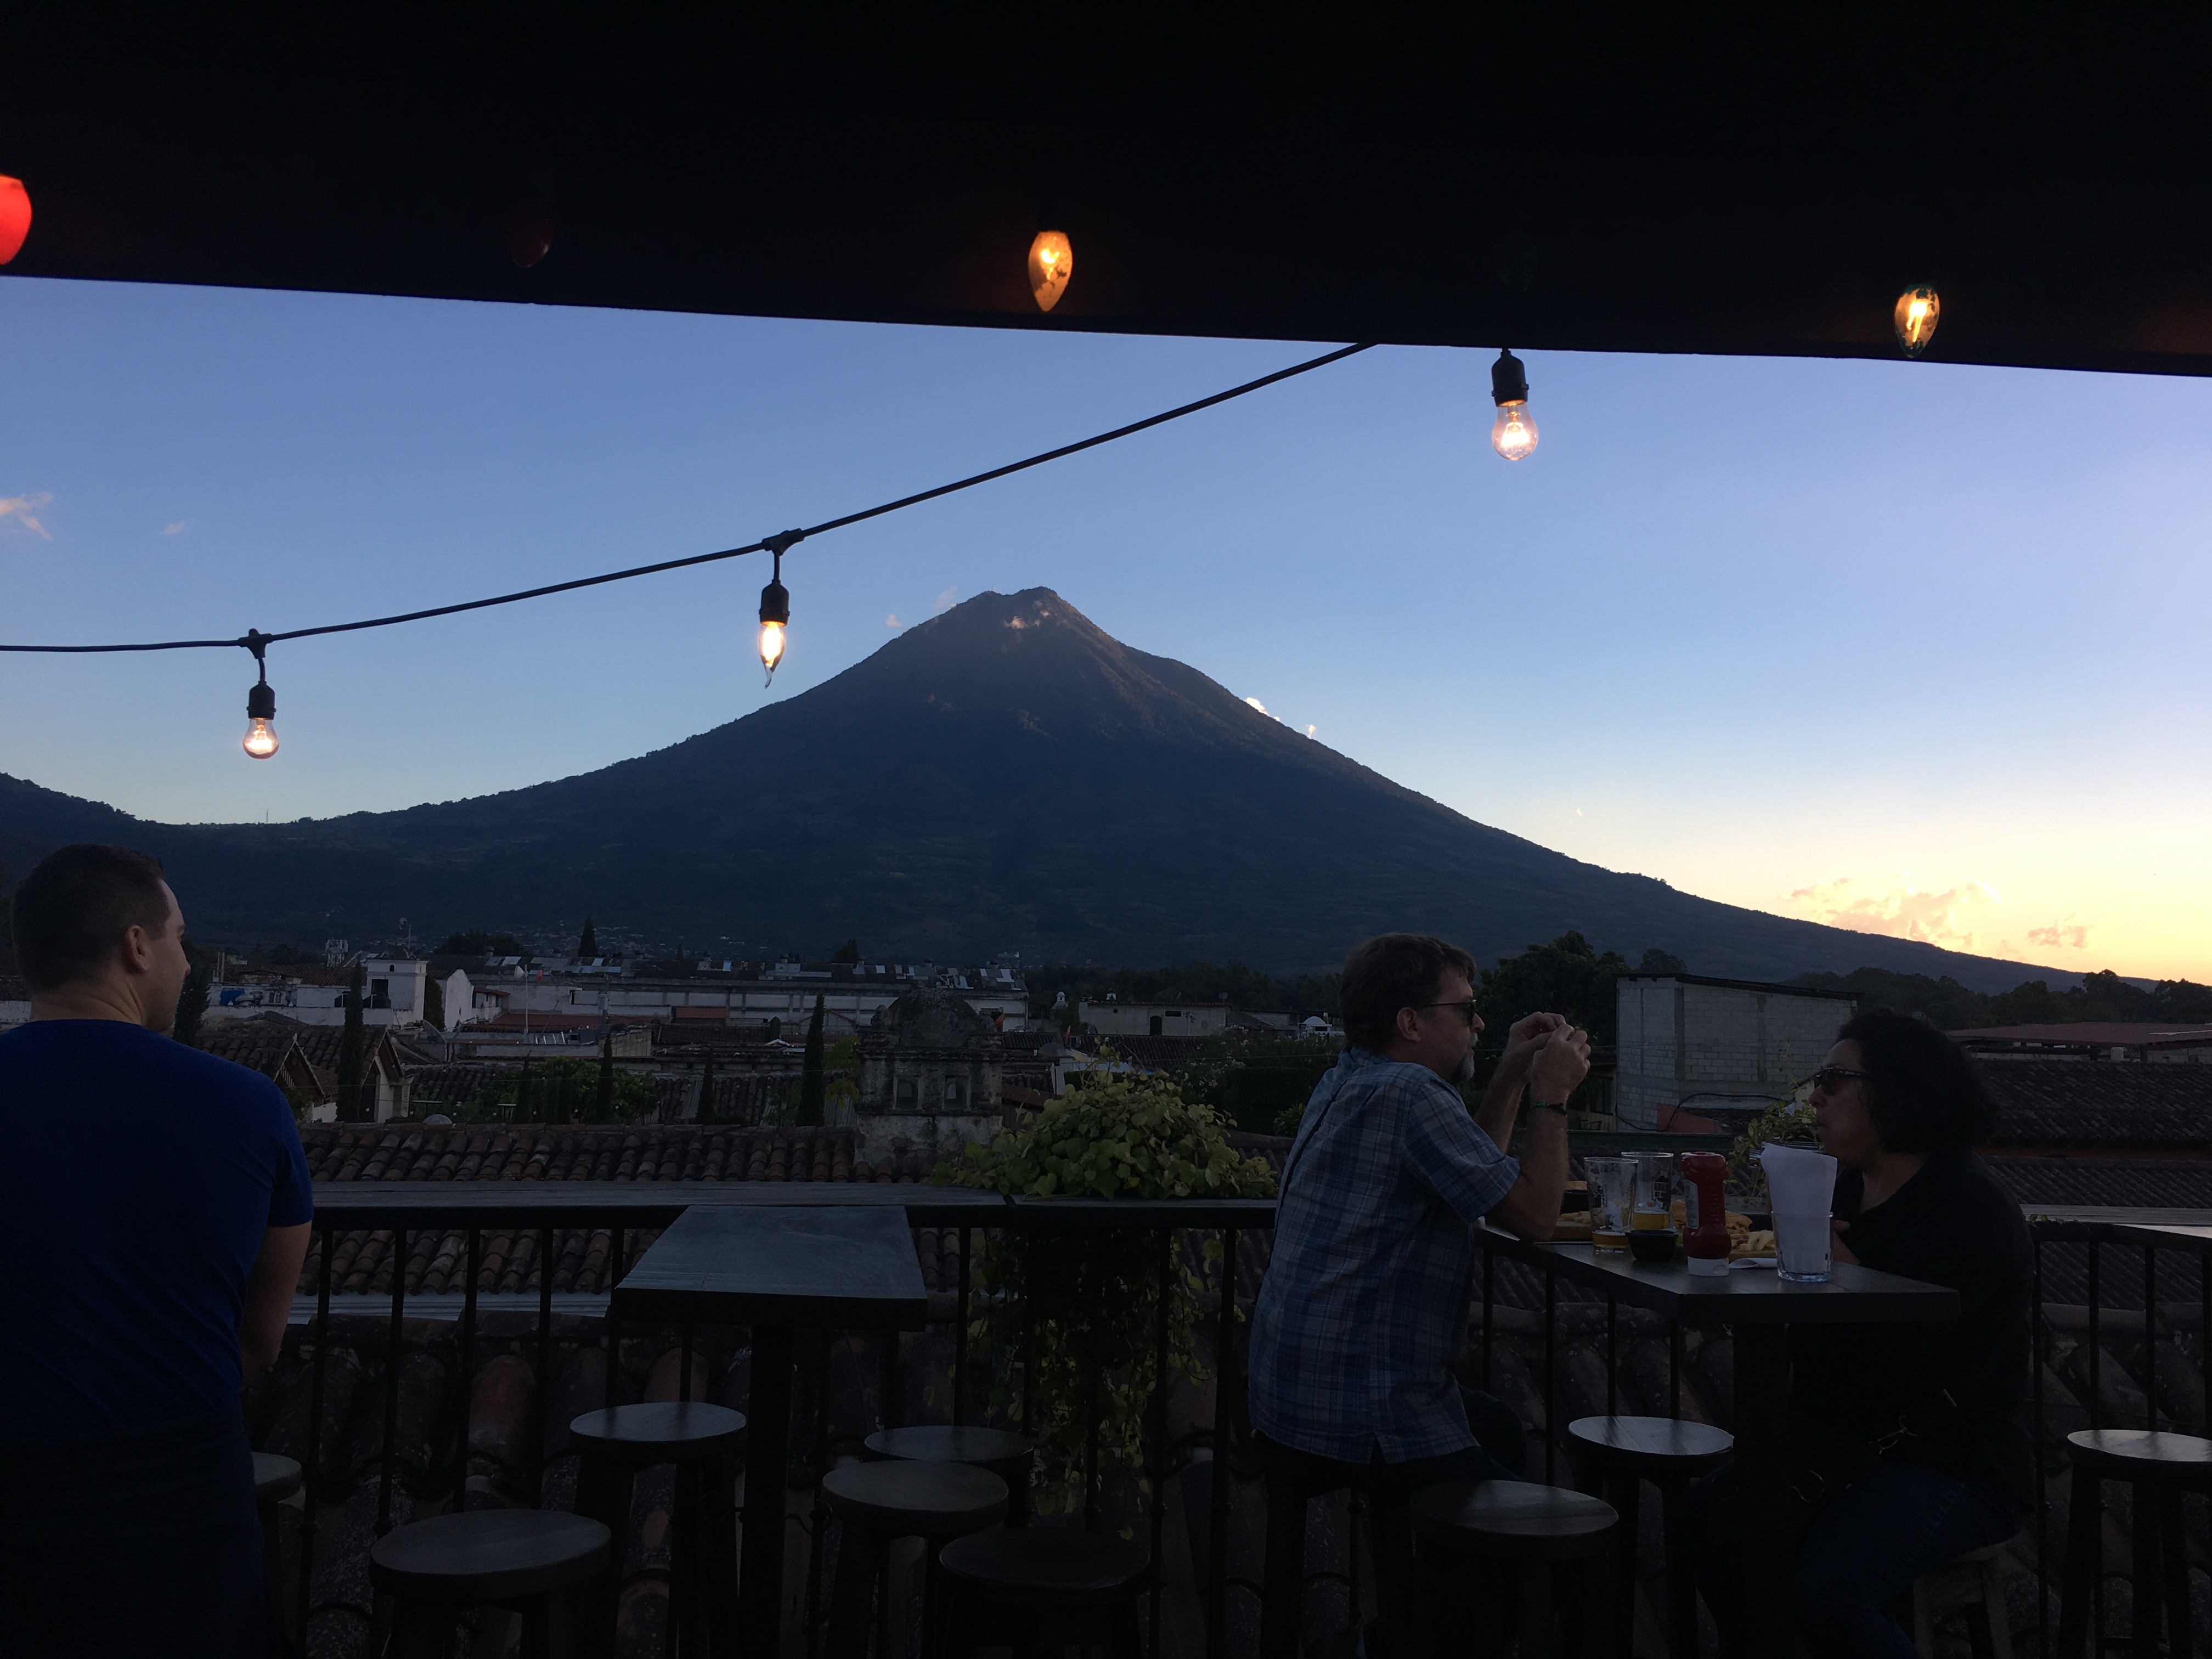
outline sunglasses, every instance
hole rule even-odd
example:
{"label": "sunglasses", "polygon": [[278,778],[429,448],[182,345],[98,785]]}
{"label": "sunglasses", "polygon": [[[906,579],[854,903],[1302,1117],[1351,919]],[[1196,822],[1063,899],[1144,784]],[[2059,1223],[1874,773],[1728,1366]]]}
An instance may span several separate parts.
{"label": "sunglasses", "polygon": [[1823,1092],[1833,1093],[1845,1079],[1868,1079],[1872,1074],[1863,1070],[1831,1066],[1820,1068],[1811,1075],[1810,1082],[1814,1089]]}
{"label": "sunglasses", "polygon": [[1433,1003],[1423,1005],[1407,1005],[1417,1009],[1440,1008],[1450,1009],[1459,1013],[1463,1022],[1471,1029],[1476,1018],[1476,1001],[1473,998],[1462,1001]]}

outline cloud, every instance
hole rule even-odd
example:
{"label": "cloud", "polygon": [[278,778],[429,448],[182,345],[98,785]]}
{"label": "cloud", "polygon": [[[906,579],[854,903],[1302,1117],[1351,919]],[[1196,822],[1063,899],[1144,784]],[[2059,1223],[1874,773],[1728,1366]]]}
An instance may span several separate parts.
{"label": "cloud", "polygon": [[13,497],[0,497],[0,523],[12,521],[43,539],[52,540],[51,535],[37,515],[38,512],[51,504],[53,498],[50,493],[40,493]]}
{"label": "cloud", "polygon": [[1313,724],[1308,724],[1305,727],[1305,732],[1310,738],[1317,737],[1317,726]]}
{"label": "cloud", "polygon": [[188,527],[188,521],[176,521],[165,526],[161,533],[164,536],[175,536],[185,532]]}
{"label": "cloud", "polygon": [[934,604],[933,614],[942,614],[952,607],[957,602],[957,586],[944,590],[938,597]]}
{"label": "cloud", "polygon": [[1242,699],[1246,704],[1268,718],[1281,723],[1279,717],[1272,714],[1259,698],[1249,696]]}
{"label": "cloud", "polygon": [[2086,949],[2089,926],[2074,923],[2070,915],[2063,921],[2046,927],[2030,928],[2026,935],[2031,944],[2051,948]]}
{"label": "cloud", "polygon": [[887,615],[885,621],[885,626],[889,629],[895,630],[902,630],[905,626],[894,612]]}
{"label": "cloud", "polygon": [[1787,905],[1800,915],[1852,931],[1916,940],[1962,951],[1979,951],[1992,912],[2003,902],[2001,893],[1987,884],[1971,880],[1939,891],[1924,890],[1908,878],[1887,882],[1882,878],[1845,878],[1793,890],[1788,896]]}

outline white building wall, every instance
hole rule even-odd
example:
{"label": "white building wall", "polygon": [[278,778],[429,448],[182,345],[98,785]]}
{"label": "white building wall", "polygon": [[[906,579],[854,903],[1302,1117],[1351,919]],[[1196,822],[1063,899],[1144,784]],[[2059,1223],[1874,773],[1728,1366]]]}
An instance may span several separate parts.
{"label": "white building wall", "polygon": [[1102,1036],[1196,1036],[1217,1035],[1226,1030],[1230,1009],[1226,1004],[1183,1004],[1086,1001],[1079,1004],[1078,1018]]}

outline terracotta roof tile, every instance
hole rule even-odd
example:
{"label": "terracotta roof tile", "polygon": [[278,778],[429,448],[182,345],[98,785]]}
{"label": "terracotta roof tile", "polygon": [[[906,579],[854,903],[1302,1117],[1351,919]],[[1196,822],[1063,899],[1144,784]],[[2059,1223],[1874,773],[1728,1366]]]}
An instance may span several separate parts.
{"label": "terracotta roof tile", "polygon": [[1991,1146],[2206,1146],[2208,1124],[2212,1126],[2212,1066],[2176,1062],[2005,1059],[1984,1060],[1978,1068],[1999,1108],[1999,1122]]}

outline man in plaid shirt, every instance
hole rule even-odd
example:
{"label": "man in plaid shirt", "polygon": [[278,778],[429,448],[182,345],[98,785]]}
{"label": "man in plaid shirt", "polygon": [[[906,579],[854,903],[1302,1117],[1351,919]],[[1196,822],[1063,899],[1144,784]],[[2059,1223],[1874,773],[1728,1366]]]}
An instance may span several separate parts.
{"label": "man in plaid shirt", "polygon": [[[1284,1168],[1273,1250],[1254,1313],[1248,1376],[1249,1418],[1273,1457],[1295,1464],[1297,1484],[1313,1491],[1346,1486],[1401,1495],[1437,1481],[1521,1477],[1520,1425],[1501,1403],[1460,1386],[1446,1364],[1464,1342],[1476,1252],[1469,1230],[1481,1218],[1530,1239],[1550,1236],[1567,1174],[1566,1099],[1589,1071],[1589,1036],[1557,1014],[1533,1013],[1516,1024],[1480,1111],[1470,1116],[1455,1085],[1472,1074],[1474,1042],[1484,1026],[1474,1006],[1474,963],[1466,952],[1427,935],[1384,934],[1357,946],[1342,969],[1341,1000],[1349,1045],[1312,1095]],[[1522,1159],[1505,1152],[1525,1092],[1531,1112]]]}

